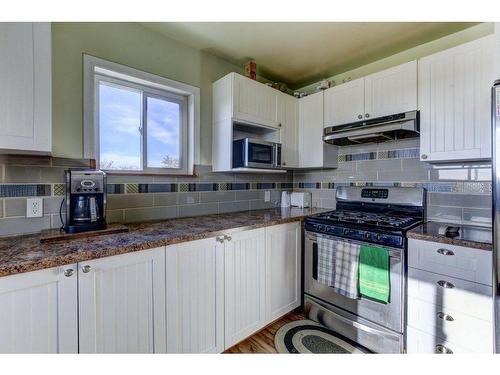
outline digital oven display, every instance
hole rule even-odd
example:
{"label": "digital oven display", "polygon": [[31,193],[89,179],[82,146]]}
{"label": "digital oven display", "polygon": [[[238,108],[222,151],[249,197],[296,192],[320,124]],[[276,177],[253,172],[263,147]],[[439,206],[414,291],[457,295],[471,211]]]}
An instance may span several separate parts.
{"label": "digital oven display", "polygon": [[361,193],[361,197],[363,198],[382,199],[387,199],[388,197],[388,189],[362,189]]}

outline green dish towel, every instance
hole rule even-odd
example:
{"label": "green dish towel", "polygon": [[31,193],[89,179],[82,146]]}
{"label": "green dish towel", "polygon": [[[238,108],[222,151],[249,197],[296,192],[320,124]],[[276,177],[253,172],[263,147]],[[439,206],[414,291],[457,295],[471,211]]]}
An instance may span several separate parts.
{"label": "green dish towel", "polygon": [[361,244],[359,258],[359,293],[363,296],[382,302],[389,303],[390,291],[389,266],[389,255],[387,249],[362,245]]}

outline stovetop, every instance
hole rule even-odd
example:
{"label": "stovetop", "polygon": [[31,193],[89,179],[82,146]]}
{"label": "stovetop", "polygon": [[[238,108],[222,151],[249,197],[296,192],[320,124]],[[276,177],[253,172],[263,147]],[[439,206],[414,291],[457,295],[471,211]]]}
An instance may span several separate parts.
{"label": "stovetop", "polygon": [[417,223],[419,223],[423,220],[419,217],[403,215],[401,211],[389,210],[386,212],[375,212],[346,210],[337,210],[316,215],[313,218],[320,220],[326,224],[334,225],[337,224],[342,224],[346,226],[353,226],[374,227],[374,229],[405,230],[412,228]]}

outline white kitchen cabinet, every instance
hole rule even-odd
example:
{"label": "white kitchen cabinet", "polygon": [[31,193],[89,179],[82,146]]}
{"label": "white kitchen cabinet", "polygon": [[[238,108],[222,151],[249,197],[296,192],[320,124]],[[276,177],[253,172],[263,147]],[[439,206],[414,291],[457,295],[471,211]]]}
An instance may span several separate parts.
{"label": "white kitchen cabinet", "polygon": [[265,324],[265,291],[266,274],[265,255],[265,228],[239,232],[231,235],[231,240],[225,241],[225,349],[230,347],[262,328]]}
{"label": "white kitchen cabinet", "polygon": [[51,153],[51,27],[50,23],[0,23],[0,151],[9,152],[24,151],[42,153]]}
{"label": "white kitchen cabinet", "polygon": [[324,95],[325,106],[324,111],[324,127],[333,126],[410,111],[417,109],[417,61],[412,61],[342,84],[325,90]]}
{"label": "white kitchen cabinet", "polygon": [[423,58],[419,60],[419,74],[418,83],[419,87],[420,131],[421,135],[420,146],[420,157],[422,161],[433,162],[460,161],[491,158],[491,87],[495,78],[494,73],[494,36],[490,35]]}
{"label": "white kitchen cabinet", "polygon": [[271,322],[289,312],[301,304],[301,226],[299,222],[266,227],[266,321]]}
{"label": "white kitchen cabinet", "polygon": [[165,247],[141,251],[92,260],[87,262],[79,263],[78,279],[79,311],[79,348],[81,353],[162,353],[166,352],[165,301]]}
{"label": "white kitchen cabinet", "polygon": [[77,289],[77,267],[75,263],[62,267],[58,267],[4,277],[0,277],[0,353],[78,353]]}
{"label": "white kitchen cabinet", "polygon": [[412,61],[407,63],[366,76],[364,79],[365,84],[364,89],[364,111],[363,115],[365,119],[370,118],[374,118],[416,110],[417,106],[417,61]]}
{"label": "white kitchen cabinet", "polygon": [[224,245],[212,238],[172,245],[166,247],[166,279],[167,335],[167,353],[221,353],[224,349]]}
{"label": "white kitchen cabinet", "polygon": [[299,168],[335,168],[338,163],[337,159],[338,153],[337,147],[323,142],[323,92],[319,92],[299,99]]}
{"label": "white kitchen cabinet", "polygon": [[278,127],[279,123],[278,116],[278,97],[280,92],[257,81],[248,78],[236,73],[230,73],[217,81],[213,84],[214,124],[227,119],[238,120],[242,122],[273,127]]}
{"label": "white kitchen cabinet", "polygon": [[285,168],[295,168],[299,167],[299,146],[298,138],[299,106],[298,101],[295,97],[282,93],[279,97],[278,107],[280,118],[281,130],[280,128],[282,149],[282,166]]}
{"label": "white kitchen cabinet", "polygon": [[332,126],[354,122],[364,119],[365,107],[364,99],[365,101],[365,82],[363,77],[331,88],[324,91],[324,127]]}

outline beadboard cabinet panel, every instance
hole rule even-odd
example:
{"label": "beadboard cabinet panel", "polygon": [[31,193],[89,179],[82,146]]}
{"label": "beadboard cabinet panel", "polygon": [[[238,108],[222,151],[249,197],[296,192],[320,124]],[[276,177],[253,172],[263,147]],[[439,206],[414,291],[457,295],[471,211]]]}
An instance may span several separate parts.
{"label": "beadboard cabinet panel", "polygon": [[324,91],[324,127],[332,126],[354,122],[362,120],[364,118],[365,98],[364,94],[365,90],[365,82],[363,77],[355,80],[338,85]]}
{"label": "beadboard cabinet panel", "polygon": [[290,223],[266,228],[266,318],[267,322],[273,321],[289,312],[301,304],[301,227],[300,223]]}
{"label": "beadboard cabinet panel", "polygon": [[0,353],[78,353],[77,287],[77,264],[70,265],[3,277],[0,278]]}
{"label": "beadboard cabinet panel", "polygon": [[299,104],[296,98],[286,94],[281,93],[279,97],[278,106],[281,127],[280,131],[282,148],[282,166],[285,168],[295,168],[299,167],[299,142],[298,138],[299,132]]}
{"label": "beadboard cabinet panel", "polygon": [[228,348],[257,331],[265,325],[265,284],[266,280],[265,257],[265,228],[235,233],[231,240],[225,242],[225,348]]}
{"label": "beadboard cabinet panel", "polygon": [[491,115],[490,111],[491,89],[494,79],[494,59],[493,36],[488,36],[426,57],[419,60],[419,99],[421,138],[420,146],[421,160],[429,162],[460,161],[491,158]]}
{"label": "beadboard cabinet panel", "polygon": [[42,153],[51,153],[51,145],[51,27],[50,23],[0,23],[0,151],[7,151],[11,152],[24,151]]}
{"label": "beadboard cabinet panel", "polygon": [[224,351],[224,246],[214,238],[210,238],[166,247],[166,269],[167,281],[166,292],[167,320],[167,353],[218,353]]}
{"label": "beadboard cabinet panel", "polygon": [[80,352],[86,353],[166,353],[165,305],[165,247],[136,252],[79,263],[79,332]]}
{"label": "beadboard cabinet panel", "polygon": [[365,79],[365,103],[364,118],[375,118],[405,112],[417,110],[417,61],[412,61],[383,71],[369,75]]}

